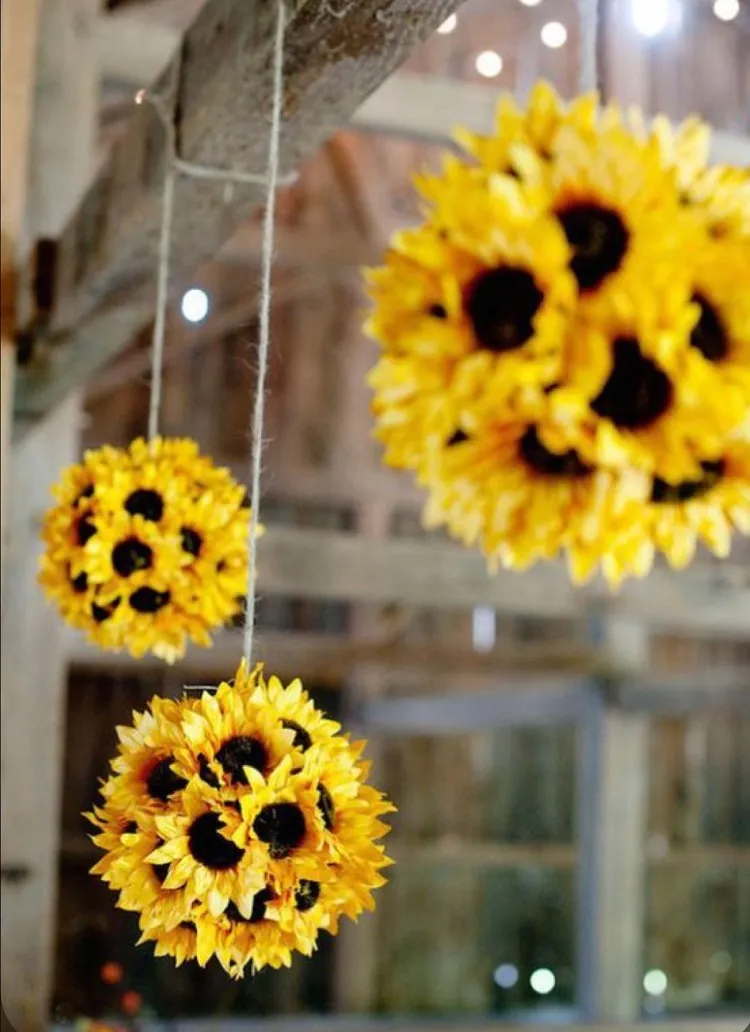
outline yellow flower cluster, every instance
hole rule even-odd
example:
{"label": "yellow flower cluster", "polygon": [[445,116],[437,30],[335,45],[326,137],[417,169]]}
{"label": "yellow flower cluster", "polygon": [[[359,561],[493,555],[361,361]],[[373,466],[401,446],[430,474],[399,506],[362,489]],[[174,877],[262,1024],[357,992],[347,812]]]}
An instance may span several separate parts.
{"label": "yellow flower cluster", "polygon": [[395,808],[366,781],[370,765],[361,759],[365,742],[354,743],[318,711],[298,680],[285,687],[273,676],[266,682],[260,667],[249,674],[243,662],[233,682],[178,700],[152,699],[148,712],[135,715],[133,727],[117,729],[121,743],[112,774],[102,787],[103,805],[87,816],[100,831],[93,840],[106,854],[92,870],[119,893],[119,907],[138,912],[143,941],[154,941],[156,955],[171,955],[178,964],[195,958],[203,967],[214,954],[230,976],[240,978],[246,966],[289,966],[293,950],[310,956],[321,930],[336,934],[341,916],[356,919],[364,909],[373,909],[372,890],[386,883],[380,871],[390,863],[377,839],[389,830],[380,818]]}
{"label": "yellow flower cluster", "polygon": [[40,582],[67,622],[84,631],[90,640],[106,650],[126,649],[138,658],[150,651],[170,663],[183,656],[188,640],[205,647],[211,644],[210,630],[222,626],[236,614],[246,591],[248,518],[246,494],[225,469],[218,468],[188,439],[157,439],[147,442],[140,438],[124,450],[107,447],[87,452],[82,462],[66,469],[54,491],[58,503],[45,514],[43,533],[45,546],[39,574]]}
{"label": "yellow flower cluster", "polygon": [[428,492],[425,523],[444,527],[467,544],[479,543],[492,562],[518,568],[565,553],[577,582],[601,568],[610,582],[648,572],[659,549],[676,568],[689,563],[700,539],[718,556],[728,555],[733,529],[750,534],[750,170],[708,166],[708,128],[693,119],[674,129],[662,118],[646,126],[638,113],[600,107],[594,94],[564,105],[549,85],[538,84],[525,111],[506,98],[500,103],[495,134],[487,138],[462,130],[457,138],[474,160],[447,158],[440,174],[419,176],[416,184],[425,201],[425,224],[396,234],[383,267],[367,273],[374,308],[367,328],[383,350],[370,376],[377,429],[389,465],[414,470]]}

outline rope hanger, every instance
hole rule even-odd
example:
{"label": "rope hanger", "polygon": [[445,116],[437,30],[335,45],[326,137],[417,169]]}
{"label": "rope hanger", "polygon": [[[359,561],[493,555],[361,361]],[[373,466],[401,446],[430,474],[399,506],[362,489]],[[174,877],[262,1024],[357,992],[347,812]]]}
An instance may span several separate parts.
{"label": "rope hanger", "polygon": [[297,181],[296,173],[284,176],[279,169],[281,122],[283,94],[283,67],[286,14],[284,0],[277,0],[277,13],[273,53],[273,89],[267,165],[265,174],[226,170],[184,161],[177,153],[174,123],[161,99],[143,90],[136,95],[136,104],[149,103],[157,113],[166,135],[167,161],[162,190],[162,211],[158,252],[156,306],[151,348],[151,388],[147,434],[151,440],[158,435],[162,398],[163,371],[171,260],[171,243],[174,219],[175,186],[178,174],[189,178],[266,186],[266,193],[262,240],[257,373],[250,430],[250,514],[248,522],[248,573],[246,610],[243,635],[243,656],[250,666],[253,654],[256,607],[255,590],[266,384],[271,340],[272,280],[277,189]]}

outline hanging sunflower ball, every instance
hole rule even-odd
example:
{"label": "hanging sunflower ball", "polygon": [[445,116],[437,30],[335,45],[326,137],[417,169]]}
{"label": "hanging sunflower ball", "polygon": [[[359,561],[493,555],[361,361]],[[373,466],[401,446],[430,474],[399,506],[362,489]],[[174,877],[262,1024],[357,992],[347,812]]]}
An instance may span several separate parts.
{"label": "hanging sunflower ball", "polygon": [[67,622],[85,632],[89,640],[106,650],[126,649],[137,658],[149,651],[170,663],[182,656],[188,640],[205,647],[211,644],[210,631],[227,623],[237,611],[237,600],[246,592],[248,503],[244,488],[235,482],[227,470],[218,468],[188,439],[155,439],[149,442],[139,439],[123,450],[106,447],[86,453],[82,462],[65,470],[54,491],[57,503],[44,518],[40,582]]}
{"label": "hanging sunflower ball", "polygon": [[102,790],[103,803],[87,816],[98,829],[93,841],[106,853],[93,869],[119,895],[118,906],[138,913],[143,942],[153,942],[156,955],[170,955],[178,964],[195,958],[202,967],[214,955],[228,974],[239,979],[247,968],[289,966],[294,951],[310,956],[322,929],[334,935],[343,916],[356,920],[363,910],[375,907],[371,891],[385,883],[381,870],[391,862],[377,840],[390,830],[381,818],[395,808],[366,781],[370,765],[362,760],[363,742],[353,743],[317,710],[298,680],[285,688],[275,676],[266,681],[260,666],[249,674],[243,662],[232,684],[223,682],[214,693],[188,694],[181,700],[153,699],[147,712],[135,715],[133,727],[117,729],[121,747]]}
{"label": "hanging sunflower ball", "polygon": [[461,130],[456,135],[471,160],[448,157],[440,173],[416,177],[426,221],[395,235],[383,266],[366,273],[373,309],[366,328],[382,350],[370,377],[377,434],[389,465],[412,470],[427,491],[425,523],[444,527],[464,543],[481,547],[493,564],[520,568],[565,554],[576,582],[601,569],[610,583],[648,572],[658,551],[679,568],[689,561],[699,540],[717,555],[728,554],[733,531],[748,533],[750,521],[745,441],[750,440],[750,171],[708,165],[709,131],[697,118],[673,128],[663,117],[648,125],[639,113],[599,107],[595,94],[564,104],[547,84],[534,88],[525,111],[507,98],[499,104],[495,134],[486,137]]}

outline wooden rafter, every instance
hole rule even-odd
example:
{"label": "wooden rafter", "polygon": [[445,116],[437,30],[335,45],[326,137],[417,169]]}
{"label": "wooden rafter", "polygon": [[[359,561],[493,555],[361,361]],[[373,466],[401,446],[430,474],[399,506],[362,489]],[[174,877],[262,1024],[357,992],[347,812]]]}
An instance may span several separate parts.
{"label": "wooden rafter", "polygon": [[[165,155],[164,129],[149,105],[134,109],[130,124],[60,236],[54,306],[39,356],[19,377],[16,406],[20,418],[39,417],[133,339],[152,311],[155,256]],[[283,172],[289,173],[352,115],[361,103],[456,6],[456,0],[362,0],[342,6],[322,0],[286,0],[289,17],[285,49],[286,84],[280,161]],[[180,50],[153,88],[175,112],[180,151],[185,159],[218,167],[262,172],[265,168],[268,118],[271,100],[271,51],[277,5],[236,0],[209,0],[185,34]],[[262,187],[233,187],[230,201],[222,183],[183,179],[178,183],[173,251],[172,285],[218,251],[237,225],[263,201]]]}

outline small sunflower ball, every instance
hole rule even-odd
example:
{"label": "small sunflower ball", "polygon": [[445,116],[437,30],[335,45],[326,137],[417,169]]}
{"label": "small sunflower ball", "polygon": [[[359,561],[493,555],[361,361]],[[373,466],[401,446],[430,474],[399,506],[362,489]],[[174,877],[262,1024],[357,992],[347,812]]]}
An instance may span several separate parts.
{"label": "small sunflower ball", "polygon": [[118,894],[118,907],[138,913],[142,942],[153,942],[155,954],[172,956],[178,965],[192,959],[204,966],[214,955],[230,977],[241,978],[246,968],[290,966],[293,953],[312,954],[321,930],[336,934],[342,916],[356,920],[364,909],[374,909],[373,890],[386,883],[381,870],[391,862],[378,840],[390,830],[381,818],[395,808],[366,782],[370,767],[362,758],[364,742],[353,743],[340,733],[340,727],[317,710],[298,680],[285,688],[275,676],[266,681],[260,666],[249,674],[243,662],[233,682],[178,700],[153,699],[147,712],[134,715],[133,727],[117,729],[121,746],[102,789],[102,801],[88,817],[98,830],[93,840],[105,853],[92,870]]}
{"label": "small sunflower ball", "polygon": [[217,468],[190,439],[155,439],[149,442],[138,438],[126,449],[103,448],[87,452],[81,463],[66,469],[54,491],[57,504],[45,514],[43,530],[44,547],[38,580],[67,623],[83,631],[91,642],[108,651],[127,650],[137,658],[149,652],[171,663],[183,655],[188,642],[210,647],[212,630],[225,625],[237,613],[237,600],[246,593],[248,508],[246,492],[225,469]]}

